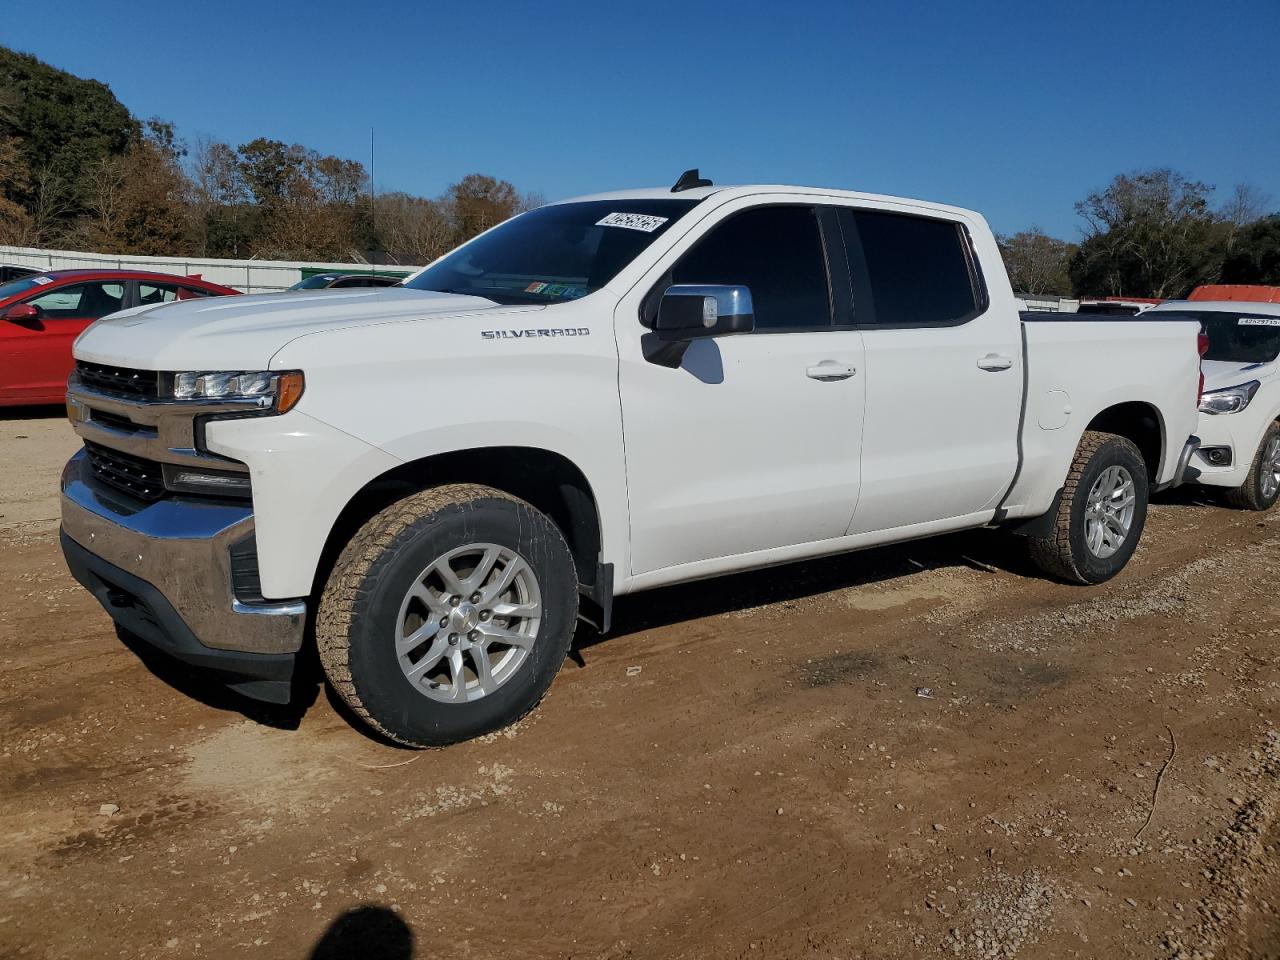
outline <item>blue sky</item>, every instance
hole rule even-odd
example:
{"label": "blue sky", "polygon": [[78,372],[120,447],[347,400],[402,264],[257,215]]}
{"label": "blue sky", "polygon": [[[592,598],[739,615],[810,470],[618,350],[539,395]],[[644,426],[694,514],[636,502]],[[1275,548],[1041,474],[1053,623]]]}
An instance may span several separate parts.
{"label": "blue sky", "polygon": [[672,2],[414,3],[260,2],[182,3],[43,0],[38,15],[5,18],[0,41],[77,74],[105,81],[136,116],[170,118],[188,140],[210,136],[235,144],[264,135],[367,161],[370,126],[377,129],[376,187],[434,195],[467,172],[491,173],[551,199],[612,188],[670,183],[684,168],[695,165],[718,182],[787,182],[917,196],[976,208],[1005,233],[1035,225],[1072,240],[1079,234],[1072,203],[1120,172],[1165,164],[1218,187],[1222,199],[1236,182],[1249,181],[1280,204],[1280,0],[1007,2]]}

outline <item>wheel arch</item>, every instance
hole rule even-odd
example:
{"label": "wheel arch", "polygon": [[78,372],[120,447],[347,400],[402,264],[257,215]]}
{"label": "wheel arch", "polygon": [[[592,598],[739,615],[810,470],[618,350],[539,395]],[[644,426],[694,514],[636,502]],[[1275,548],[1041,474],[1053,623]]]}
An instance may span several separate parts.
{"label": "wheel arch", "polygon": [[594,612],[606,619],[612,596],[612,568],[602,562],[604,530],[600,504],[589,480],[580,467],[563,454],[539,447],[493,446],[449,451],[404,462],[371,479],[350,497],[329,530],[315,573],[313,595],[322,590],[341,550],[363,524],[394,501],[426,488],[445,483],[474,483],[496,488],[528,502],[548,516],[565,537],[576,566],[581,593],[600,607],[599,611],[583,610],[586,619]]}
{"label": "wheel arch", "polygon": [[1135,444],[1147,465],[1149,482],[1154,486],[1158,479],[1166,452],[1168,448],[1165,421],[1158,407],[1146,401],[1124,401],[1109,406],[1100,411],[1089,421],[1083,430],[1111,433],[1124,437]]}

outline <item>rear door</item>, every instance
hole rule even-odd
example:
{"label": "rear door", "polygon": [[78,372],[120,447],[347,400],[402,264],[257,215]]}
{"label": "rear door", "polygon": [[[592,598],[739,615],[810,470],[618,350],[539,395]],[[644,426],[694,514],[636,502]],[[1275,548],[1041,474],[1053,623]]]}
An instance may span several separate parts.
{"label": "rear door", "polygon": [[1017,463],[1023,370],[1019,323],[990,306],[965,221],[937,216],[920,216],[894,209],[845,208],[841,216],[852,283],[856,326],[862,331],[866,352],[866,422],[863,443],[860,499],[849,532],[859,534],[963,517],[995,509],[1013,478]]}
{"label": "rear door", "polygon": [[4,321],[0,338],[0,366],[4,371],[0,386],[0,401],[19,402],[59,402],[65,394],[66,382],[73,366],[72,343],[92,321],[122,308],[125,294],[125,282],[94,281],[63,284],[35,292],[20,302],[34,306],[38,312],[36,319],[20,324]]}

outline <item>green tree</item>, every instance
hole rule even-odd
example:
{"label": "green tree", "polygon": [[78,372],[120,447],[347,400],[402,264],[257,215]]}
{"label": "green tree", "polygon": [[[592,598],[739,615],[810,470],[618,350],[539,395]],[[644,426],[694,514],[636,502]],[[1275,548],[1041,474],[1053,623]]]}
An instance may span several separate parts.
{"label": "green tree", "polygon": [[1235,238],[1232,252],[1224,262],[1221,277],[1222,283],[1280,285],[1280,212],[1256,221],[1242,230]]}
{"label": "green tree", "polygon": [[0,46],[0,139],[16,139],[18,155],[27,173],[20,180],[6,180],[0,187],[7,200],[22,204],[37,220],[66,222],[84,211],[90,195],[92,167],[106,157],[121,155],[139,136],[139,125],[105,84],[77,77],[43,63],[36,58]]}
{"label": "green tree", "polygon": [[1088,225],[1087,236],[1071,259],[1068,270],[1077,295],[1176,297],[1218,276],[1224,251],[1225,233],[1208,202],[1213,188],[1165,168],[1117,176],[1106,189],[1089,195],[1075,206]]}

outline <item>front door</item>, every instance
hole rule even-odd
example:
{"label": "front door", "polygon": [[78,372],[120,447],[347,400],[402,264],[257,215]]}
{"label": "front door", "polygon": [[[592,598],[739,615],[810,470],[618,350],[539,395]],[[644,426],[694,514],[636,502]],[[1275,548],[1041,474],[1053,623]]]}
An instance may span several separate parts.
{"label": "front door", "polygon": [[0,400],[37,403],[60,402],[65,394],[66,383],[73,366],[72,344],[82,331],[96,319],[121,309],[124,295],[124,283],[100,281],[61,285],[34,293],[21,302],[36,307],[37,317],[20,323],[0,319]]}
{"label": "front door", "polygon": [[696,239],[683,239],[642,284],[646,304],[670,284],[742,284],[752,292],[756,329],[751,333],[693,341],[677,369],[646,362],[639,340],[643,332],[635,293],[621,300],[617,317],[621,359],[620,382],[631,523],[632,573],[638,575],[672,567],[830,539],[844,534],[857,502],[863,409],[862,342],[859,332],[835,326],[825,240],[816,209],[805,204],[747,207],[740,200],[718,213],[716,222]]}

